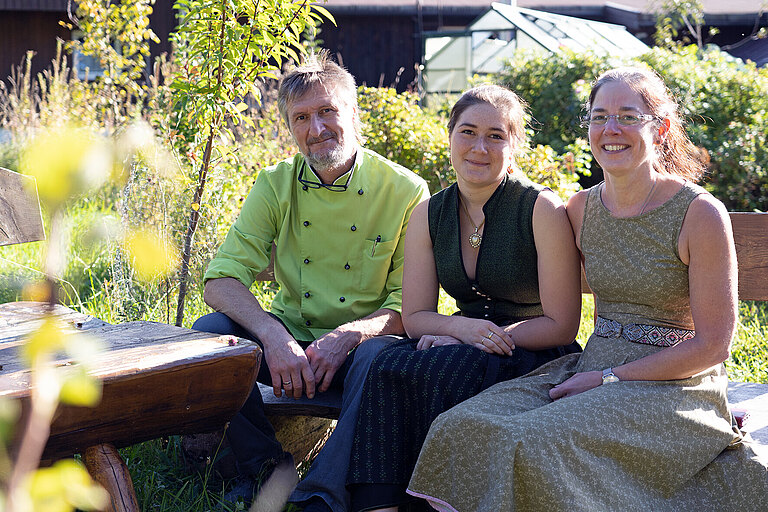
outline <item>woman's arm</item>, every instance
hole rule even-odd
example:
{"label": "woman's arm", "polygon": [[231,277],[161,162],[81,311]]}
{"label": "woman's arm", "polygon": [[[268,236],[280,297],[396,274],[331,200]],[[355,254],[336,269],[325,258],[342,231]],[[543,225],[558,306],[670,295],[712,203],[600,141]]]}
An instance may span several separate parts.
{"label": "woman's arm", "polygon": [[[423,338],[419,348],[428,348],[433,345],[444,344],[447,340],[443,339],[441,343],[435,343],[434,336],[452,337],[463,343],[470,344],[488,352],[503,354],[509,354],[514,346],[503,329],[490,321],[456,316],[448,316],[437,313],[439,286],[428,224],[428,200],[418,205],[411,216],[405,239],[405,258],[403,279],[402,321],[409,338]],[[490,332],[495,333],[489,342],[486,337]]]}
{"label": "woman's arm", "polygon": [[[729,355],[730,344],[735,331],[737,316],[737,265],[731,225],[727,212],[721,203],[708,194],[702,194],[691,203],[683,224],[678,245],[681,260],[688,265],[690,301],[696,336],[688,340],[638,360],[613,368],[615,374],[622,380],[674,380],[687,378],[723,362]],[[601,371],[577,374],[552,390],[549,395],[554,398],[576,394],[601,384]]]}
{"label": "woman's arm", "polygon": [[617,377],[626,380],[670,380],[687,378],[724,361],[729,357],[730,344],[735,331],[737,318],[737,264],[731,223],[725,206],[709,194],[701,194],[691,204],[682,227],[678,246],[681,260],[688,265],[690,303],[696,334],[694,338],[637,361],[618,367]]}
{"label": "woman's arm", "polygon": [[550,191],[543,191],[539,195],[534,206],[533,215],[533,230],[537,253],[539,292],[544,314],[538,317],[513,324],[504,328],[512,337],[517,346],[536,350],[569,344],[574,340],[579,328],[581,305],[581,289],[579,256],[565,206],[556,194]]}

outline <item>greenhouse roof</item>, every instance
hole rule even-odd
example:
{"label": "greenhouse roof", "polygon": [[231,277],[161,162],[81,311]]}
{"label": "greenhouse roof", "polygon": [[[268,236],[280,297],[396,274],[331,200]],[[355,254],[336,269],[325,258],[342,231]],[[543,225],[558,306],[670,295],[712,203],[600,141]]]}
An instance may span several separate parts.
{"label": "greenhouse roof", "polygon": [[521,49],[542,53],[555,53],[565,50],[576,52],[591,51],[599,55],[634,56],[645,52],[649,48],[622,26],[516,7],[508,4],[493,3],[488,11],[479,17],[462,32],[428,34],[425,40],[425,65],[424,78],[427,92],[459,92],[467,87],[467,78],[475,74],[486,74],[500,71],[505,62],[516,50]]}

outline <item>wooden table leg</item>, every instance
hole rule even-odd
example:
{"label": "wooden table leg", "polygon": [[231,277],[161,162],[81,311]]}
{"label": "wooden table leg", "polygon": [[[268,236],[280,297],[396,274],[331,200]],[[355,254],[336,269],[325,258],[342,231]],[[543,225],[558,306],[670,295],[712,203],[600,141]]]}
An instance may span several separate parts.
{"label": "wooden table leg", "polygon": [[108,512],[140,512],[131,478],[126,465],[114,445],[110,444],[101,444],[87,448],[83,456],[84,463],[92,478],[104,487],[110,495],[112,507],[107,509]]}

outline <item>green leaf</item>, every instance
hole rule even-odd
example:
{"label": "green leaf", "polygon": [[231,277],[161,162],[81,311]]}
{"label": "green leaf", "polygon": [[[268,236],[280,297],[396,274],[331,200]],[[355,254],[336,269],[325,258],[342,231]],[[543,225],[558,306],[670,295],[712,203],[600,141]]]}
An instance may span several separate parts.
{"label": "green leaf", "polygon": [[326,9],[320,5],[316,4],[312,4],[312,9],[322,14],[327,20],[332,22],[336,26],[336,22],[334,18],[330,12]]}

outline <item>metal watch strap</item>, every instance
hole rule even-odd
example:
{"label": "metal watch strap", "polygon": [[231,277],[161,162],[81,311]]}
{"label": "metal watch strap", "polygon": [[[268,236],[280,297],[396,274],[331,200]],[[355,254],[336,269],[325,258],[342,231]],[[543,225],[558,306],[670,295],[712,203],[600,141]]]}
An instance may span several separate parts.
{"label": "metal watch strap", "polygon": [[606,384],[611,383],[618,382],[621,380],[613,373],[613,369],[609,367],[603,370],[602,377],[602,384]]}

